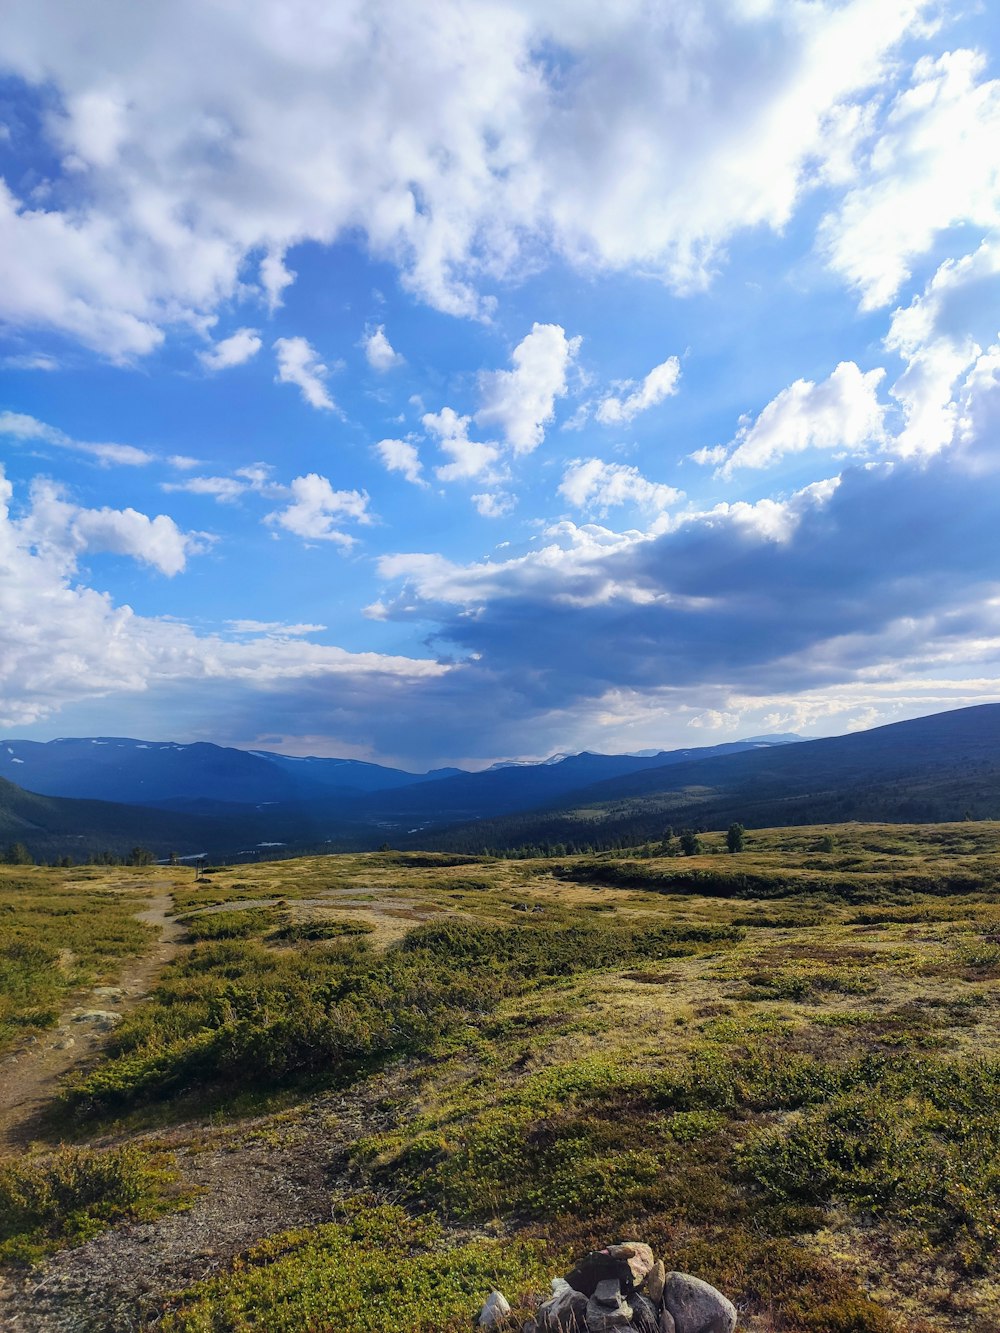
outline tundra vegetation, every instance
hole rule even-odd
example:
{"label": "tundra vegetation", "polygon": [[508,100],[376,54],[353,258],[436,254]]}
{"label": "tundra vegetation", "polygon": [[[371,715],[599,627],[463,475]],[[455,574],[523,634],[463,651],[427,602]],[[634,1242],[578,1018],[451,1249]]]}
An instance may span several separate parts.
{"label": "tundra vegetation", "polygon": [[[386,851],[171,874],[181,944],[147,996],[110,1033],[100,1056],[54,1087],[44,1142],[0,1167],[1,1251],[19,1301],[65,1248],[136,1216],[149,1218],[182,1200],[189,1156],[223,1142],[236,1170],[244,1153],[310,1151],[328,1173],[328,1204],[312,1225],[262,1234],[204,1281],[145,1293],[132,1322],[176,1333],[251,1329],[462,1331],[494,1285],[526,1312],[579,1251],[633,1235],[729,1294],[751,1333],[993,1333],[1000,1301],[1000,1003],[1000,823],[949,824],[796,828],[699,834],[697,848],[678,858],[651,844],[614,854],[516,860]],[[158,875],[157,867],[81,871],[8,868],[0,882],[0,958],[10,958],[7,1035],[40,1030],[78,990],[147,942],[122,885]],[[59,971],[63,949],[73,950],[75,972]],[[30,977],[16,959],[37,947]]]}

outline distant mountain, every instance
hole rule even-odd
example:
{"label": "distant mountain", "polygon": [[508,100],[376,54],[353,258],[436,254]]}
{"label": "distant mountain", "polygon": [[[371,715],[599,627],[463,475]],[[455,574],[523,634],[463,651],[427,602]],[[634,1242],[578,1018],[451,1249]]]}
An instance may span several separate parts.
{"label": "distant mountain", "polygon": [[770,742],[735,742],[712,747],[659,752],[651,756],[601,754],[586,752],[532,764],[502,764],[477,773],[464,773],[432,783],[423,782],[347,801],[341,809],[345,817],[376,822],[383,828],[424,828],[533,808],[606,780],[625,777],[710,756],[732,755],[768,747]]}
{"label": "distant mountain", "polygon": [[460,850],[544,843],[628,844],[662,837],[665,827],[723,828],[737,819],[748,827],[847,821],[927,822],[1000,817],[1000,703],[945,712],[840,737],[763,747],[746,745],[742,752],[696,757],[620,775],[574,791],[547,806],[504,818],[485,819],[422,838],[421,845]]}
{"label": "distant mountain", "polygon": [[[302,760],[207,745],[182,746],[103,738],[48,743],[0,742],[1,762],[28,781],[84,785],[95,795],[143,780],[140,805],[133,786],[130,804],[40,795],[0,778],[0,843],[22,840],[37,857],[148,846],[159,854],[207,852],[217,858],[319,849],[344,850],[390,845],[472,851],[529,844],[626,845],[662,837],[665,827],[723,828],[734,819],[753,826],[857,820],[924,822],[973,818],[1000,818],[1000,704],[963,709],[826,740],[773,744],[774,738],[644,756],[578,754],[547,763],[422,777],[352,761]],[[378,790],[349,788],[346,781],[397,783]]]}
{"label": "distant mountain", "polygon": [[205,743],[152,742],[120,737],[65,738],[43,743],[21,740],[0,740],[0,775],[31,791],[46,795],[95,799],[132,804],[152,805],[179,800],[199,800],[251,804],[294,802],[355,795],[452,776],[462,770],[445,769],[433,774],[416,774],[359,761],[331,758],[286,756],[266,751],[247,751]]}

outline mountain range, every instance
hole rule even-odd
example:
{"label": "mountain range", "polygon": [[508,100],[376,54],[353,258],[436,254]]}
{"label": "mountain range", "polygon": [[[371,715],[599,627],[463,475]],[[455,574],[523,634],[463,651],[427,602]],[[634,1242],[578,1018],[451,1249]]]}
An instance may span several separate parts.
{"label": "mountain range", "polygon": [[666,826],[723,827],[734,819],[751,826],[864,819],[915,821],[1000,816],[1000,705],[980,705],[823,740],[804,741],[794,736],[762,737],[711,747],[624,755],[574,754],[535,763],[501,763],[479,773],[444,768],[421,774],[352,760],[284,755],[217,746],[104,737],[0,742],[0,837],[23,841],[40,857],[104,848],[120,852],[139,842],[160,854],[246,856],[317,846],[333,850],[383,845],[475,851],[533,845],[612,845],[661,837]]}

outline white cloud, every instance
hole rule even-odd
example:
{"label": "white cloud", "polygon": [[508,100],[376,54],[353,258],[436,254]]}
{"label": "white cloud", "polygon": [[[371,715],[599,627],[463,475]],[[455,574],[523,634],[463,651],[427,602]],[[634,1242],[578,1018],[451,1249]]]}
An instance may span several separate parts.
{"label": "white cloud", "polygon": [[345,548],[353,547],[356,539],[333,524],[346,520],[367,525],[372,521],[368,508],[369,498],[366,492],[335,490],[327,478],[314,473],[294,478],[290,485],[291,502],[288,506],[267,516],[265,521],[279,526],[308,541],[320,540],[333,542]]}
{"label": "white cloud", "polygon": [[180,471],[187,471],[195,468],[201,465],[201,460],[190,456],[174,454],[167,457],[167,463],[172,467]]}
{"label": "white cloud", "polygon": [[59,429],[51,426],[27,414],[5,411],[0,414],[0,434],[25,442],[35,441],[91,456],[102,465],[145,466],[156,461],[156,455],[131,445],[77,441]]}
{"label": "white cloud", "polygon": [[210,350],[199,353],[199,360],[206,369],[213,371],[229,368],[243,364],[255,356],[261,348],[262,341],[257,330],[250,328],[241,328],[229,337],[215,344]]}
{"label": "white cloud", "polygon": [[882,368],[863,373],[854,362],[841,362],[822,383],[799,379],[782,391],[765,407],[754,421],[741,427],[720,470],[721,475],[728,477],[738,468],[766,468],[785,455],[813,448],[856,451],[871,442],[881,442],[885,436],[883,420],[886,407],[878,402],[877,389],[885,374]]}
{"label": "white cloud", "polygon": [[[211,496],[221,503],[232,503],[249,492],[256,492],[270,499],[280,498],[288,494],[288,489],[272,480],[270,464],[256,463],[237,469],[233,476],[202,476],[190,477],[183,481],[161,483],[161,489],[166,492],[185,492],[190,494]],[[196,460],[184,460],[183,466],[196,465]]]}
{"label": "white cloud", "polygon": [[729,451],[727,446],[722,445],[704,446],[687,455],[690,460],[701,466],[717,466],[725,461]]}
{"label": "white cloud", "polygon": [[254,635],[261,634],[277,638],[300,637],[324,631],[327,627],[322,624],[312,624],[308,623],[288,624],[281,622],[266,622],[250,619],[232,619],[225,622],[233,633],[241,635]]}
{"label": "white cloud", "polygon": [[516,497],[504,492],[486,492],[474,494],[471,498],[479,514],[487,518],[500,518],[511,512],[516,506],[517,502]]}
{"label": "white cloud", "polygon": [[375,446],[387,470],[399,472],[414,485],[423,486],[427,484],[422,477],[422,466],[416,446],[407,441],[388,438],[380,441]]}
{"label": "white cloud", "polygon": [[566,469],[558,490],[575,507],[604,515],[611,507],[629,504],[645,510],[662,511],[684,497],[682,492],[668,485],[647,481],[635,467],[618,464],[610,464],[597,459],[573,460]]}
{"label": "white cloud", "polygon": [[597,419],[604,424],[628,423],[638,414],[651,408],[677,393],[681,370],[678,358],[672,355],[667,360],[653,368],[645,377],[640,385],[632,389],[632,382],[625,387],[633,390],[624,396],[609,395],[600,402],[596,412]]}
{"label": "white cloud", "polygon": [[109,508],[89,509],[78,506],[67,500],[63,488],[50,481],[38,480],[31,487],[31,509],[19,523],[19,532],[31,548],[42,552],[66,570],[73,570],[78,557],[86,553],[105,552],[129,556],[171,577],[184,570],[189,556],[203,552],[210,540],[205,534],[183,533],[169,516],[161,515],[151,518],[131,508],[120,510]]}
{"label": "white cloud", "polygon": [[297,275],[284,264],[284,251],[271,249],[260,262],[260,277],[262,286],[266,294],[269,312],[273,313],[283,305],[283,293],[285,288],[293,284]]}
{"label": "white cloud", "polygon": [[362,343],[367,361],[372,368],[381,373],[405,364],[405,359],[393,349],[385,333],[383,324],[373,330],[366,332]]}
{"label": "white cloud", "polygon": [[471,420],[470,416],[459,416],[451,407],[445,407],[438,413],[426,413],[422,418],[423,426],[438,438],[441,450],[453,460],[435,470],[438,478],[443,481],[464,480],[491,475],[500,455],[500,451],[494,444],[472,441],[467,437]]}
{"label": "white cloud", "polygon": [[[246,294],[247,266],[256,262],[262,300],[275,309],[293,276],[284,259],[291,246],[361,236],[374,256],[399,266],[405,286],[444,311],[483,315],[482,285],[555,255],[586,271],[630,269],[661,277],[681,291],[706,284],[731,235],[747,227],[782,228],[828,161],[848,162],[863,119],[846,114],[887,72],[897,44],[920,28],[925,0],[822,0],[798,6],[703,0],[657,7],[626,0],[611,10],[593,0],[550,8],[507,2],[470,8],[459,0],[418,0],[408,6],[296,6],[292,18],[272,4],[213,5],[177,0],[165,25],[147,7],[125,24],[112,0],[68,7],[59,0],[22,5],[4,33],[8,73],[47,91],[46,146],[64,166],[44,200],[0,192],[1,318],[18,328],[52,327],[119,361],[146,355],[172,326],[201,327],[223,304]],[[92,32],[101,32],[101,61],[92,59]]]}
{"label": "white cloud", "polygon": [[911,86],[896,96],[881,134],[873,142],[862,178],[825,220],[822,231],[831,264],[858,289],[865,310],[889,304],[909,275],[915,258],[928,252],[939,234],[959,224],[995,232],[1000,224],[1000,165],[995,147],[1000,140],[1000,80],[979,81],[987,62],[981,53],[959,49],[935,59],[926,56],[915,65]]}
{"label": "white cloud", "polygon": [[251,707],[258,716],[265,697],[273,709],[278,691],[300,683],[341,701],[351,698],[359,712],[372,716],[388,681],[413,685],[447,675],[450,669],[430,660],[347,652],[340,648],[300,642],[268,630],[248,642],[198,634],[175,620],[142,616],[80,580],[75,565],[82,534],[87,542],[110,539],[155,554],[149,542],[160,542],[156,555],[162,564],[171,565],[164,527],[147,529],[127,518],[121,522],[89,519],[73,530],[81,511],[50,492],[39,492],[40,512],[18,522],[10,518],[11,486],[0,470],[0,622],[4,627],[0,667],[0,726],[9,727],[28,725],[74,703],[114,695],[117,716],[133,698],[170,690],[170,716],[174,718],[183,691],[189,701],[197,696],[216,723],[225,707],[232,707],[238,690],[254,692]]}
{"label": "white cloud", "polygon": [[197,495],[208,495],[223,503],[230,503],[240,498],[249,488],[247,484],[233,477],[211,476],[191,477],[183,482],[169,482],[161,484],[161,489],[167,492],[184,492]]}
{"label": "white cloud", "polygon": [[58,361],[50,355],[40,353],[11,354],[3,358],[3,364],[10,369],[23,370],[39,370],[48,372],[56,370],[60,367]]}
{"label": "white cloud", "polygon": [[964,407],[952,394],[957,380],[973,366],[982,353],[982,343],[995,336],[1000,322],[1000,243],[985,241],[975,252],[960,259],[945,261],[908,307],[895,310],[885,345],[905,359],[906,369],[890,390],[902,407],[905,425],[893,443],[893,450],[903,456],[930,455],[952,443]]}
{"label": "white cloud", "polygon": [[513,370],[481,373],[479,383],[482,405],[475,415],[477,425],[497,425],[515,453],[531,452],[543,441],[545,425],[553,420],[555,400],[567,393],[566,374],[580,347],[581,338],[567,339],[563,328],[559,325],[534,323],[531,330],[512,352]]}
{"label": "white cloud", "polygon": [[278,338],[274,343],[278,364],[278,382],[294,384],[299,388],[305,401],[315,409],[335,411],[336,406],[326,387],[325,381],[329,372],[307,340],[302,337]]}

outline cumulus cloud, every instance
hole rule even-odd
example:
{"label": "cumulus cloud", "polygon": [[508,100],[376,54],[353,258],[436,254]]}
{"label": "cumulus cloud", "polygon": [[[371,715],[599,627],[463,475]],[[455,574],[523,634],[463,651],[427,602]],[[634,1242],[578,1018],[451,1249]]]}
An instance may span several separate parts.
{"label": "cumulus cloud", "polygon": [[405,358],[396,352],[391,345],[385,333],[383,324],[366,333],[362,341],[367,361],[374,370],[383,373],[405,364]]}
{"label": "cumulus cloud", "polygon": [[[482,285],[554,255],[584,270],[636,269],[686,290],[706,284],[731,235],[747,227],[782,228],[829,158],[847,162],[864,117],[846,115],[886,73],[897,46],[922,23],[923,0],[820,0],[807,6],[747,5],[730,0],[658,7],[627,0],[611,11],[594,0],[550,10],[513,3],[471,9],[457,0],[421,0],[410,6],[295,7],[293,21],[279,21],[273,5],[257,0],[239,10],[178,0],[166,25],[151,15],[123,24],[113,0],[80,7],[41,0],[20,10],[5,32],[5,68],[47,98],[47,149],[62,165],[47,196],[31,199],[0,188],[0,250],[6,260],[0,316],[17,327],[54,328],[117,360],[129,360],[156,349],[170,326],[202,327],[222,304],[246,293],[248,273],[257,271],[261,300],[274,309],[294,276],[285,256],[298,243],[361,237],[373,255],[397,265],[408,288],[444,311],[483,315]],[[922,71],[921,85],[944,79],[942,95],[958,103],[963,73]],[[102,32],[101,61],[92,60],[90,37]],[[846,241],[832,243],[835,262],[850,251]]]}
{"label": "cumulus cloud", "polygon": [[907,367],[891,389],[892,396],[901,404],[905,425],[893,443],[894,450],[904,456],[933,454],[952,443],[966,407],[953,395],[958,378],[970,372],[983,353],[983,345],[996,336],[1000,303],[1000,243],[985,241],[973,254],[943,262],[923,289],[907,307],[895,310],[884,345],[901,356]]}
{"label": "cumulus cloud", "polygon": [[329,374],[328,368],[320,359],[315,350],[305,337],[278,338],[274,344],[278,366],[277,382],[293,384],[300,389],[304,402],[319,410],[337,411],[336,405],[328,391],[325,382]]}
{"label": "cumulus cloud", "polygon": [[215,344],[211,349],[199,353],[199,360],[207,370],[214,371],[241,365],[254,357],[262,347],[262,341],[257,330],[250,328],[241,328],[229,337]]}
{"label": "cumulus cloud", "polygon": [[606,425],[628,423],[638,414],[651,408],[677,393],[681,370],[678,357],[672,356],[652,369],[637,387],[632,381],[622,387],[623,392],[620,396],[608,395],[600,403],[596,412],[597,420]]}
{"label": "cumulus cloud", "polygon": [[470,441],[468,434],[471,418],[459,415],[448,406],[437,413],[426,413],[421,419],[426,430],[438,438],[441,451],[453,460],[435,469],[436,476],[443,481],[467,480],[483,476],[490,476],[500,456],[500,451],[494,443]]}
{"label": "cumulus cloud", "polygon": [[135,509],[83,508],[68,500],[64,488],[49,480],[36,480],[31,489],[31,508],[18,524],[18,533],[30,549],[44,553],[47,559],[67,571],[74,569],[78,558],[84,554],[105,552],[128,556],[171,577],[183,571],[190,556],[205,551],[211,540],[205,533],[184,533],[168,515],[151,518]]}
{"label": "cumulus cloud", "polygon": [[113,695],[107,722],[128,712],[131,700],[153,701],[177,720],[180,708],[217,734],[222,716],[242,707],[259,719],[264,700],[273,701],[275,713],[332,697],[359,717],[375,715],[388,682],[411,689],[450,670],[431,660],[362,653],[298,641],[289,631],[308,628],[292,626],[277,635],[271,628],[240,641],[199,634],[175,620],[142,616],[79,579],[75,556],[100,545],[145,558],[167,571],[180,560],[175,538],[159,519],[139,523],[125,511],[83,511],[43,484],[24,518],[15,520],[9,512],[14,489],[0,471],[0,621],[4,626],[3,651],[0,655],[0,726],[25,726],[65,708]]}
{"label": "cumulus cloud", "polygon": [[383,463],[387,470],[401,473],[408,482],[419,486],[427,486],[422,477],[422,466],[416,446],[409,441],[387,438],[378,442],[375,447]]}
{"label": "cumulus cloud", "polygon": [[145,466],[157,461],[154,454],[131,445],[86,442],[75,440],[61,430],[26,414],[9,411],[0,412],[0,434],[23,443],[28,442],[50,445],[91,456],[103,466],[119,465],[124,466]]}
{"label": "cumulus cloud", "polygon": [[545,426],[555,418],[555,400],[567,393],[567,372],[581,345],[580,337],[568,339],[560,325],[534,323],[531,331],[512,352],[513,370],[482,373],[479,382],[482,405],[475,415],[477,426],[498,426],[508,444],[516,454],[532,452],[543,441]]}
{"label": "cumulus cloud", "polygon": [[919,466],[899,461],[849,469],[840,478],[806,488],[787,500],[723,505],[654,522],[644,531],[562,523],[548,530],[533,550],[463,565],[430,553],[391,555],[380,560],[380,573],[393,592],[382,594],[381,613],[386,619],[431,620],[439,636],[504,680],[521,683],[533,710],[571,708],[586,698],[594,710],[609,691],[630,692],[640,700],[672,692],[673,707],[698,699],[708,708],[713,692],[791,699],[808,690],[835,692],[861,680],[916,680],[923,675],[996,674],[1000,658],[1000,587],[986,554],[995,544],[991,509],[975,501],[985,482],[981,471],[932,463]]}
{"label": "cumulus cloud", "polygon": [[995,146],[1000,138],[1000,80],[981,80],[987,62],[981,53],[960,49],[935,58],[924,57],[915,65],[911,85],[895,97],[884,126],[871,145],[861,182],[848,191],[841,205],[826,217],[821,233],[832,265],[858,289],[863,309],[873,309],[890,303],[909,274],[915,258],[928,252],[939,234],[958,224],[994,232],[1000,224],[1000,174]]}
{"label": "cumulus cloud", "polygon": [[347,549],[355,544],[356,538],[334,525],[346,521],[369,525],[373,521],[368,510],[369,498],[367,493],[354,490],[335,490],[327,478],[314,473],[294,478],[290,485],[291,502],[284,508],[268,515],[265,521],[278,526],[308,541],[330,541]]}
{"label": "cumulus cloud", "polygon": [[[811,448],[857,451],[870,442],[880,442],[885,438],[884,420],[885,407],[878,401],[877,390],[886,372],[880,368],[864,373],[852,362],[841,362],[824,382],[797,380],[768,403],[755,420],[741,427],[720,470],[721,476],[728,477],[738,468],[766,468],[789,453],[798,453]],[[714,451],[708,450],[701,455],[714,462]]]}
{"label": "cumulus cloud", "polygon": [[566,470],[558,490],[576,508],[590,510],[600,515],[606,514],[610,508],[628,504],[647,510],[664,510],[684,497],[682,492],[667,485],[648,481],[635,467],[618,464],[610,464],[597,459],[573,460]]}

